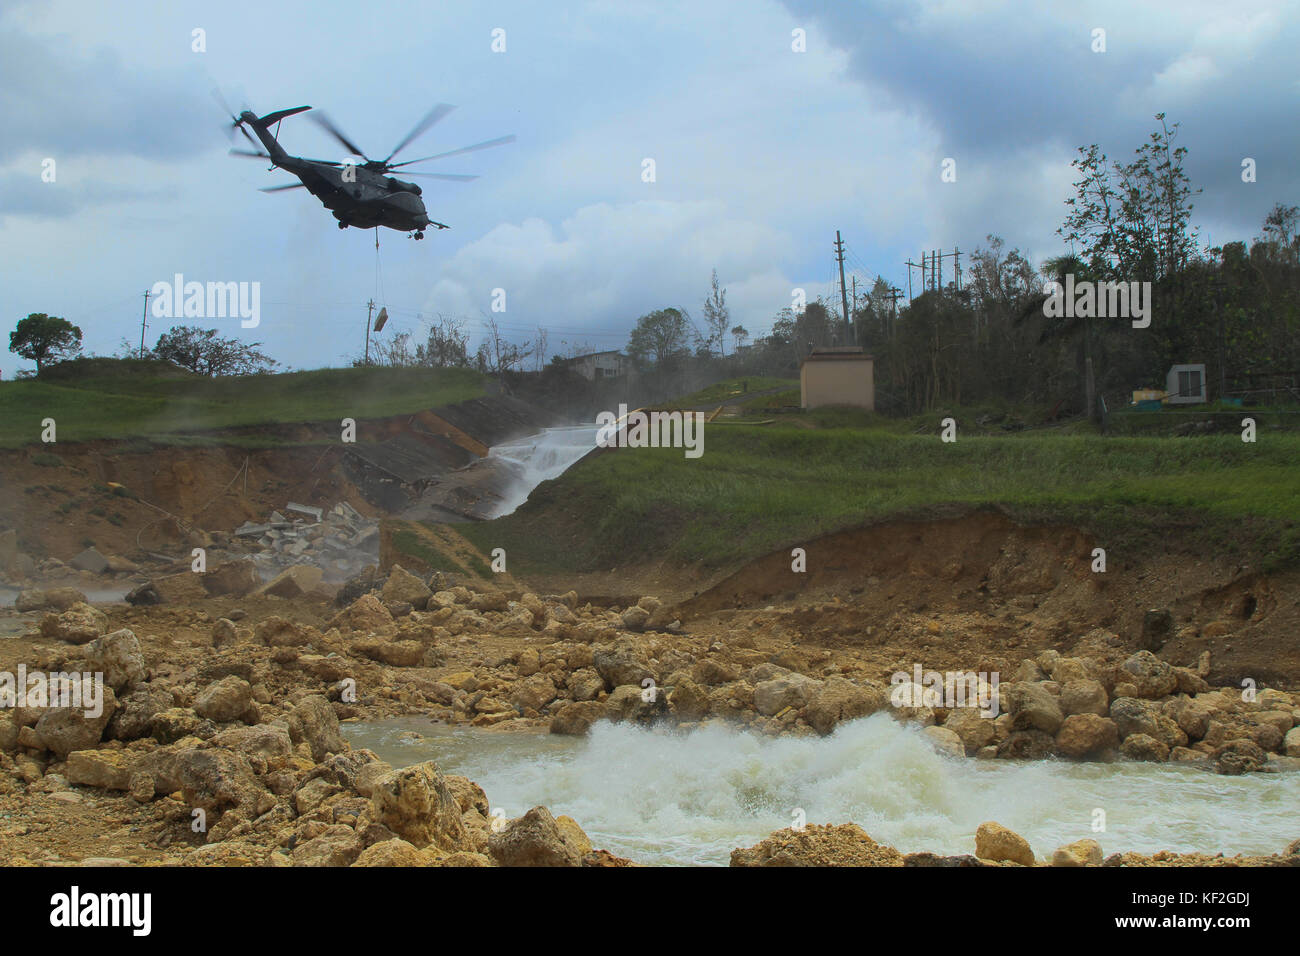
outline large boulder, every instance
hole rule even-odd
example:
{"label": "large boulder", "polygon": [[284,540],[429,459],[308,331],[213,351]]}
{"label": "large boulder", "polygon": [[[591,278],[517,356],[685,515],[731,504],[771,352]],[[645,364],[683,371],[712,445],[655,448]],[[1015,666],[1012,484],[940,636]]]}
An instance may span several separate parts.
{"label": "large boulder", "polygon": [[1068,681],[1062,688],[1060,699],[1060,706],[1065,715],[1088,714],[1107,716],[1109,711],[1109,697],[1103,684],[1098,681],[1090,679]]}
{"label": "large boulder", "polygon": [[580,866],[584,855],[583,842],[589,847],[589,841],[577,838],[575,834],[565,832],[545,806],[531,808],[524,816],[510,822],[498,832],[491,834],[488,844],[489,853],[500,866]]}
{"label": "large boulder", "polygon": [[606,689],[611,691],[622,685],[636,685],[639,689],[645,679],[653,680],[656,676],[645,664],[640,661],[632,649],[626,646],[597,649],[593,655],[593,666],[605,682]]}
{"label": "large boulder", "polygon": [[383,586],[381,595],[383,603],[388,604],[407,603],[417,610],[423,610],[433,592],[424,581],[404,569],[398,564],[394,564]]}
{"label": "large boulder", "polygon": [[[73,676],[69,682],[70,700],[77,703],[72,706],[53,707],[44,711],[35,724],[36,738],[43,747],[63,758],[72,751],[90,749],[100,742],[105,729],[117,706],[116,697],[111,687],[98,684],[93,677]],[[102,697],[97,696],[102,689]]]}
{"label": "large boulder", "polygon": [[706,717],[709,711],[710,703],[708,694],[702,687],[689,678],[679,679],[668,695],[669,706],[675,718],[680,722],[698,721]]}
{"label": "large boulder", "polygon": [[312,565],[298,564],[287,568],[274,578],[257,590],[257,594],[274,596],[289,599],[302,597],[320,585],[323,577],[323,570]]}
{"label": "large boulder", "polygon": [[363,839],[352,827],[342,824],[333,824],[311,839],[295,846],[292,852],[292,859],[294,867],[342,867],[352,865],[361,856],[365,846]]}
{"label": "large boulder", "polygon": [[1097,841],[1090,839],[1082,839],[1055,849],[1050,864],[1055,867],[1071,867],[1100,866],[1103,862],[1103,856],[1101,848]]}
{"label": "large boulder", "polygon": [[331,620],[327,626],[345,631],[368,632],[382,631],[394,625],[393,617],[379,597],[372,593],[365,593]]}
{"label": "large boulder", "polygon": [[737,867],[900,867],[904,865],[904,856],[892,847],[877,843],[856,824],[849,823],[838,825],[808,825],[798,830],[787,828],[775,832],[752,847],[733,849],[730,858],[730,866]]}
{"label": "large boulder", "polygon": [[227,562],[201,575],[201,582],[206,592],[211,596],[221,596],[240,597],[248,594],[260,586],[261,580],[255,562],[246,559]]}
{"label": "large boulder", "polygon": [[232,674],[210,684],[195,697],[194,710],[201,717],[219,723],[224,723],[238,720],[249,713],[252,702],[251,687],[248,682]]}
{"label": "large boulder", "polygon": [[105,682],[119,693],[130,685],[144,680],[147,672],[139,640],[131,630],[123,628],[94,640],[87,646],[86,657],[93,670],[103,673]]}
{"label": "large boulder", "polygon": [[1258,745],[1248,740],[1234,740],[1215,750],[1211,757],[1212,764],[1217,773],[1227,775],[1239,775],[1260,770],[1264,767],[1267,761],[1267,754]]}
{"label": "large boulder", "polygon": [[15,600],[15,609],[20,612],[28,612],[37,610],[52,609],[56,611],[64,611],[78,604],[87,603],[87,596],[77,589],[70,587],[57,587],[49,589],[31,589],[20,591]]}
{"label": "large boulder", "polygon": [[122,750],[103,749],[74,751],[68,754],[64,773],[69,783],[99,788],[125,791],[129,789],[131,776],[138,755]]}
{"label": "large boulder", "polygon": [[314,761],[323,761],[328,753],[341,753],[345,747],[337,716],[328,700],[319,694],[304,698],[297,704],[289,717],[289,732],[294,743],[305,742],[310,746]]}
{"label": "large boulder", "polygon": [[1175,720],[1160,710],[1160,705],[1134,698],[1120,697],[1113,701],[1110,708],[1110,718],[1115,721],[1121,740],[1138,733],[1157,739],[1168,748],[1187,745],[1189,739]]}
{"label": "large boulder", "polygon": [[174,693],[166,687],[155,683],[144,683],[119,700],[119,705],[108,725],[105,736],[109,739],[128,741],[150,736],[153,731],[153,723],[157,715],[175,706],[176,701]]}
{"label": "large boulder", "polygon": [[962,742],[966,755],[974,755],[982,748],[993,744],[997,733],[994,720],[981,716],[981,711],[975,708],[963,707],[951,709],[942,727],[954,732]]}
{"label": "large boulder", "polygon": [[55,639],[78,645],[87,644],[103,635],[107,626],[107,618],[104,613],[84,603],[76,603],[60,614],[47,614],[40,623],[40,632],[43,637]]}
{"label": "large boulder", "polygon": [[1015,683],[1005,693],[1008,711],[1012,716],[1012,729],[1017,730],[1038,730],[1053,736],[1059,729],[1064,719],[1059,700],[1041,683]]}
{"label": "large boulder", "polygon": [[1173,667],[1147,650],[1142,650],[1131,656],[1116,669],[1115,682],[1117,687],[1122,684],[1129,684],[1135,689],[1131,696],[1150,700],[1159,699],[1175,692],[1178,685],[1178,678]]}
{"label": "large boulder", "polygon": [[605,715],[613,722],[624,722],[650,723],[665,716],[668,712],[667,695],[655,688],[643,688],[633,685],[625,685],[615,688],[605,702]]}
{"label": "large boulder", "polygon": [[1011,862],[1026,866],[1033,866],[1035,862],[1034,854],[1028,842],[1017,833],[995,822],[985,822],[978,827],[976,833],[976,857],[986,860]]}
{"label": "large boulder", "polygon": [[1056,746],[1059,752],[1066,756],[1077,758],[1082,758],[1113,750],[1118,746],[1119,738],[1118,728],[1113,720],[1093,713],[1079,713],[1068,716],[1063,722],[1056,736]]}
{"label": "large boulder", "polygon": [[372,815],[377,822],[418,848],[433,846],[452,852],[464,848],[467,837],[461,817],[461,810],[441,771],[433,761],[427,761],[385,774],[374,783],[371,798]]}
{"label": "large boulder", "polygon": [[1120,747],[1120,753],[1125,757],[1132,760],[1155,762],[1162,762],[1167,761],[1170,755],[1170,747],[1157,739],[1144,733],[1134,733],[1125,737]]}
{"label": "large boulder", "polygon": [[831,733],[839,723],[869,715],[888,706],[888,693],[877,684],[858,684],[837,675],[828,678],[815,689],[807,703],[806,720],[819,734],[826,735]]}
{"label": "large boulder", "polygon": [[768,716],[774,715],[789,707],[802,710],[822,687],[822,682],[803,674],[790,673],[777,676],[770,680],[762,681],[754,685],[754,706],[759,713]]}
{"label": "large boulder", "polygon": [[594,700],[567,703],[558,708],[551,720],[549,727],[550,733],[565,735],[583,735],[588,732],[592,724],[604,715],[606,707],[605,702]]}

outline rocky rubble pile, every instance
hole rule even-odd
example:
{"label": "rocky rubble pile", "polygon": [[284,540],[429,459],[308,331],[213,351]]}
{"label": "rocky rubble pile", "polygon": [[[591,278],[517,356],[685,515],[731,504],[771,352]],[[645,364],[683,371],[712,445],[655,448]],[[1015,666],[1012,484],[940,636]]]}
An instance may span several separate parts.
{"label": "rocky rubble pile", "polygon": [[222,543],[231,554],[247,554],[256,564],[263,577],[270,578],[291,565],[310,564],[321,568],[329,581],[341,581],[356,574],[362,569],[377,562],[379,547],[378,521],[366,518],[344,501],[327,510],[289,502],[285,509],[287,516],[275,510],[264,523],[247,522],[227,536],[222,536]]}

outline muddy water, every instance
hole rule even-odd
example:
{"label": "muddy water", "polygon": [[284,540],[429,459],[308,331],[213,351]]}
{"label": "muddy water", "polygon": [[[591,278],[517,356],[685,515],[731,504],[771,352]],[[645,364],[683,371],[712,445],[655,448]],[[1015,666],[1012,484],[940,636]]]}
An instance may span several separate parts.
{"label": "muddy water", "polygon": [[[875,839],[907,852],[929,850],[945,854],[973,853],[975,828],[993,819],[1024,835],[1040,857],[1075,839],[1096,838],[1106,853],[1161,850],[1263,854],[1279,852],[1300,835],[1295,809],[1300,803],[1300,772],[1223,777],[1182,765],[1129,763],[1093,764],[961,760],[936,754],[918,731],[882,714],[845,724],[829,738],[768,738],[714,726],[682,734],[599,722],[588,738],[492,732],[446,726],[419,719],[343,725],[353,747],[368,747],[396,766],[432,759],[447,772],[467,775],[485,789],[491,805],[512,818],[539,804],[577,819],[598,846],[643,863],[726,865],[732,848],[750,845],[792,822],[794,808],[802,808],[809,823],[857,822]],[[1093,831],[1094,810],[1105,811],[1105,831]]]}
{"label": "muddy water", "polygon": [[489,458],[498,462],[510,478],[502,494],[502,500],[490,516],[495,518],[510,514],[526,500],[530,492],[541,482],[559,477],[563,472],[596,446],[597,426],[593,424],[550,428],[529,436],[493,446],[489,451]]}

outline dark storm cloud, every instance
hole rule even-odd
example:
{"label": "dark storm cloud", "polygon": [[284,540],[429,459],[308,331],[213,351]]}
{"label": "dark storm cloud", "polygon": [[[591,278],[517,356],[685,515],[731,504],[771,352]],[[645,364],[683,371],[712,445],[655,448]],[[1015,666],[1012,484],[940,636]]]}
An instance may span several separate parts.
{"label": "dark storm cloud", "polygon": [[29,173],[10,171],[0,173],[0,222],[7,216],[18,215],[41,219],[54,219],[82,212],[91,207],[122,202],[166,200],[175,196],[174,189],[159,187],[136,187],[95,181],[67,184],[57,181],[49,183],[42,181],[39,169],[35,168]]}
{"label": "dark storm cloud", "polygon": [[[1275,201],[1300,202],[1300,175],[1294,162],[1300,139],[1294,119],[1300,96],[1293,57],[1300,42],[1300,22],[1294,10],[1279,8],[1277,25],[1261,32],[1249,50],[1238,50],[1231,25],[1216,33],[1207,14],[1171,5],[1163,17],[1159,9],[1137,7],[1132,15],[1095,7],[1065,18],[1051,7],[992,8],[977,18],[940,17],[935,6],[817,0],[784,0],[796,18],[819,26],[831,43],[849,56],[849,74],[899,107],[927,118],[941,138],[943,154],[986,162],[1044,146],[1065,149],[1073,159],[1075,147],[1097,142],[1112,160],[1127,161],[1157,125],[1153,114],[1166,111],[1169,123],[1182,123],[1177,144],[1188,147],[1187,170],[1194,183],[1205,191],[1196,201],[1196,218],[1226,223],[1242,237],[1254,234],[1264,213]],[[1258,162],[1259,183],[1242,184],[1240,163],[1247,156]],[[1091,29],[1106,28],[1106,53],[1091,51]]]}
{"label": "dark storm cloud", "polygon": [[25,32],[0,19],[0,116],[5,124],[0,140],[0,163],[6,163],[19,155],[32,152],[58,159],[81,156],[137,156],[166,160],[187,157],[211,146],[220,121],[216,108],[193,75],[150,67],[145,50],[139,61],[127,63],[111,50],[100,49],[89,55],[80,54],[68,41]]}

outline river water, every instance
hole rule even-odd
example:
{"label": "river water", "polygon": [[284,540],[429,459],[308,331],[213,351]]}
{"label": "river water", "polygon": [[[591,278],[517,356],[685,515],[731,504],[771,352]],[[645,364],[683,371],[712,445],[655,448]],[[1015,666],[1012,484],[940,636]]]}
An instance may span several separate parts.
{"label": "river water", "polygon": [[[446,772],[466,775],[485,789],[491,805],[513,818],[540,804],[577,820],[597,846],[646,864],[726,865],[732,848],[749,846],[794,821],[793,810],[802,808],[809,823],[857,823],[875,839],[905,852],[972,853],[977,825],[993,819],[1023,835],[1040,857],[1075,839],[1096,838],[1105,853],[1160,850],[1263,854],[1279,852],[1300,836],[1300,772],[1227,777],[1179,764],[976,761],[939,755],[916,729],[879,714],[845,724],[828,738],[771,738],[715,725],[685,733],[598,722],[586,738],[454,728],[418,718],[369,723],[344,723],[344,733],[354,747],[368,747],[396,767],[433,759]],[[1093,832],[1096,810],[1105,811],[1105,831]]]}
{"label": "river water", "polygon": [[489,458],[497,462],[511,478],[503,493],[503,499],[492,514],[493,518],[510,514],[526,501],[529,494],[541,482],[559,477],[572,465],[595,447],[598,425],[590,424],[550,428],[526,437],[492,446],[489,451]]}

